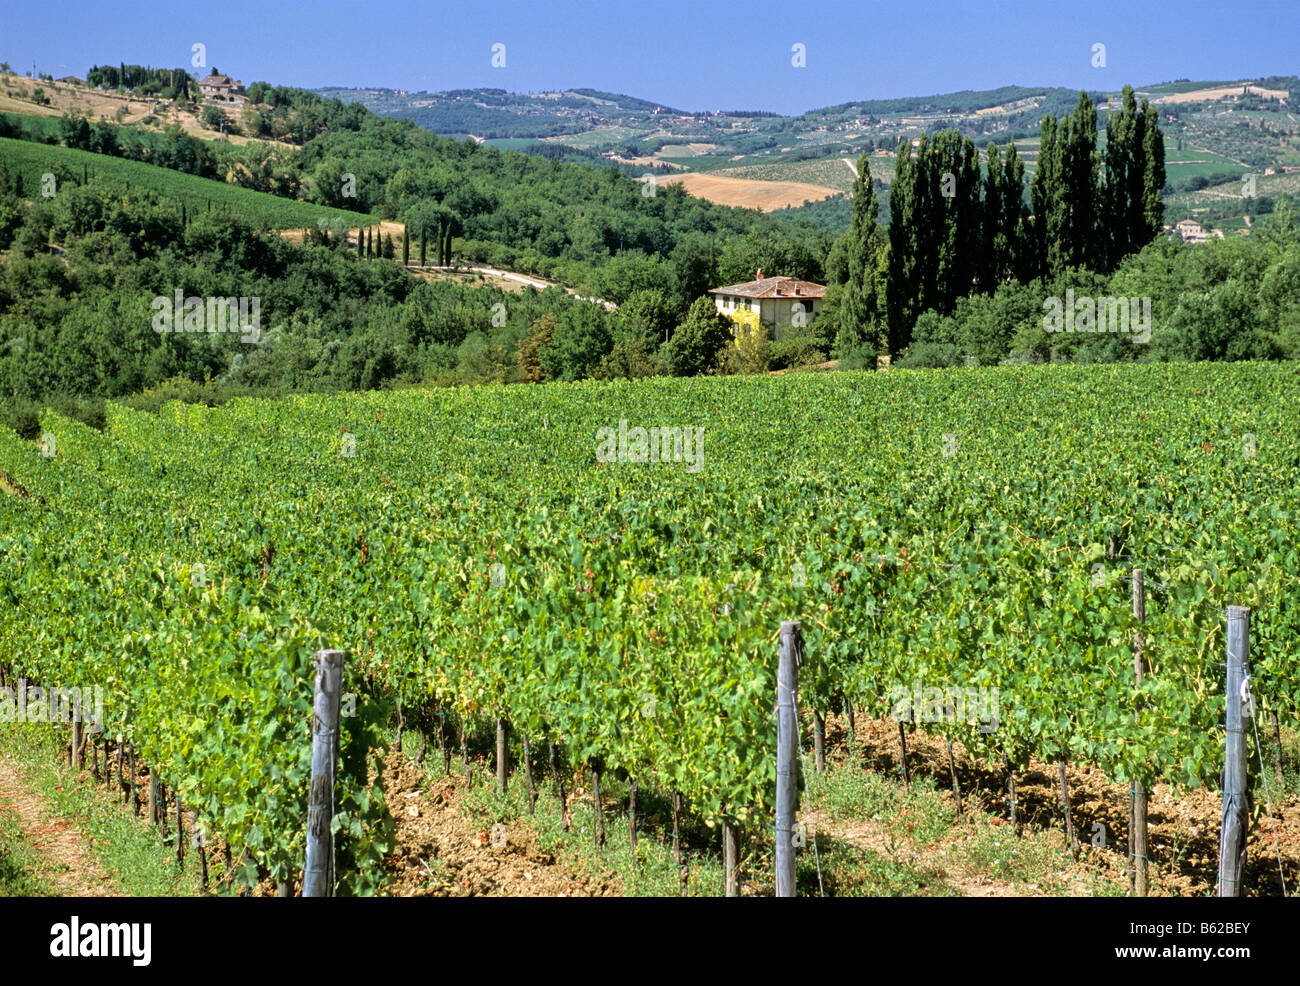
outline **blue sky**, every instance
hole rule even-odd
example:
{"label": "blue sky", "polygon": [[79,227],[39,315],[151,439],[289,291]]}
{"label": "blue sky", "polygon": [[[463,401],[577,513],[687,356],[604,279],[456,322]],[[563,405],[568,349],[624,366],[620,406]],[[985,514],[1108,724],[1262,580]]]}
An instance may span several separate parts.
{"label": "blue sky", "polygon": [[[406,3],[313,0],[299,5],[225,0],[215,3],[122,3],[7,0],[0,32],[0,57],[18,69],[82,75],[92,63],[121,61],[171,67],[190,65],[192,43],[206,44],[207,64],[241,79],[304,86],[378,86],[430,91],[487,86],[522,92],[579,86],[621,92],[685,109],[767,109],[786,114],[857,99],[899,97],[1016,84],[1101,89],[1178,79],[1225,80],[1273,74],[1300,74],[1300,2],[1294,0],[1115,2],[871,2],[749,0],[741,3],[618,0],[596,3],[509,0]],[[1092,67],[1094,43],[1105,44],[1106,68]],[[492,45],[505,44],[505,67],[492,68]],[[804,45],[806,66],[792,66],[792,45]]]}

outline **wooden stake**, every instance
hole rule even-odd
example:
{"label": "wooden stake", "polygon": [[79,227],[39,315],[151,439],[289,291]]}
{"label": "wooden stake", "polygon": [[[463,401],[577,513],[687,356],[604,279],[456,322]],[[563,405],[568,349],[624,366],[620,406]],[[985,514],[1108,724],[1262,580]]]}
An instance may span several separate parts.
{"label": "wooden stake", "polygon": [[824,737],[825,728],[824,717],[820,711],[815,708],[812,711],[814,739],[815,769],[818,774],[824,773],[825,768]]}
{"label": "wooden stake", "polygon": [[507,724],[504,718],[498,717],[496,721],[496,769],[497,791],[498,795],[503,795],[507,792],[508,776],[508,755]]}
{"label": "wooden stake", "polygon": [[637,798],[637,783],[635,777],[629,779],[629,801],[628,812],[630,845],[633,861],[637,862],[637,827],[636,820]]}
{"label": "wooden stake", "polygon": [[[1147,897],[1149,886],[1148,838],[1148,796],[1143,779],[1139,777],[1132,784],[1131,812],[1132,818],[1130,842],[1134,892],[1140,897]],[[1139,627],[1145,622],[1144,571],[1136,568],[1133,573],[1132,615]],[[1140,629],[1135,631],[1133,645],[1135,680],[1136,685],[1140,690],[1145,676],[1144,638]],[[1141,709],[1140,697],[1133,719],[1137,722]]]}
{"label": "wooden stake", "polygon": [[1066,765],[1064,759],[1059,759],[1058,763],[1060,788],[1065,822],[1066,836],[1073,858],[1077,861],[1079,857],[1079,846],[1073,825],[1066,773]]}
{"label": "wooden stake", "polygon": [[1010,823],[1017,834],[1019,833],[1014,772],[1010,763],[1009,756],[1004,754],[1004,765],[1007,776],[1009,799],[1009,805]]}
{"label": "wooden stake", "polygon": [[176,849],[176,855],[178,864],[183,864],[184,854],[184,836],[182,812],[182,801],[178,795],[175,801],[177,842]]}
{"label": "wooden stake", "polygon": [[459,724],[459,734],[461,757],[462,769],[468,782],[470,775],[466,741],[466,727],[463,717]]}
{"label": "wooden stake", "polygon": [[795,897],[796,861],[794,847],[794,821],[798,806],[797,774],[798,768],[798,726],[795,699],[798,683],[798,669],[802,652],[801,625],[798,621],[783,621],[780,626],[776,708],[777,712],[777,783],[775,795],[775,897]]}
{"label": "wooden stake", "polygon": [[603,846],[605,841],[605,833],[600,789],[601,765],[600,759],[596,759],[592,763],[591,767],[593,795],[595,815],[594,837],[596,846]]}
{"label": "wooden stake", "polygon": [[952,786],[958,813],[963,812],[963,805],[961,793],[956,772],[954,756],[951,741],[945,736],[945,742]]}
{"label": "wooden stake", "polygon": [[680,827],[680,819],[682,804],[681,794],[675,788],[672,793],[672,808],[673,830],[672,839],[674,859],[677,866],[679,878],[679,892],[681,896],[685,896],[688,882],[688,872],[681,846]]}
{"label": "wooden stake", "polygon": [[900,720],[898,724],[901,748],[901,759],[902,769],[906,788],[910,793],[910,769],[908,761],[908,756],[906,740],[906,732],[903,724]]}
{"label": "wooden stake", "polygon": [[450,776],[450,751],[445,740],[445,714],[440,708],[437,713],[438,721],[438,742],[442,756],[444,771],[444,776]]}
{"label": "wooden stake", "polygon": [[535,812],[537,795],[532,767],[530,745],[525,735],[522,739],[523,764],[528,795],[528,810],[531,815]]}
{"label": "wooden stake", "polygon": [[737,867],[738,869],[738,846],[737,831],[731,820],[724,820],[722,824],[723,852],[725,880],[725,897],[739,897]]}
{"label": "wooden stake", "polygon": [[1242,686],[1248,664],[1250,608],[1230,605],[1227,616],[1226,734],[1222,824],[1221,829],[1218,897],[1238,897],[1242,895],[1241,885],[1246,853],[1246,836],[1249,824],[1247,802],[1248,794],[1247,777],[1248,759],[1242,695]]}
{"label": "wooden stake", "polygon": [[1282,742],[1281,738],[1278,712],[1275,708],[1271,713],[1271,723],[1275,747],[1275,776],[1277,783],[1282,784],[1284,779],[1282,756]]}
{"label": "wooden stake", "polygon": [[561,810],[562,824],[565,831],[571,831],[571,816],[565,793],[562,777],[558,769],[555,746],[554,742],[548,742],[549,761]]}
{"label": "wooden stake", "polygon": [[307,823],[306,858],[303,881],[303,897],[326,897],[332,895],[334,880],[334,845],[331,827],[334,805],[334,785],[338,758],[339,714],[344,657],[342,650],[317,651],[312,728],[311,780]]}

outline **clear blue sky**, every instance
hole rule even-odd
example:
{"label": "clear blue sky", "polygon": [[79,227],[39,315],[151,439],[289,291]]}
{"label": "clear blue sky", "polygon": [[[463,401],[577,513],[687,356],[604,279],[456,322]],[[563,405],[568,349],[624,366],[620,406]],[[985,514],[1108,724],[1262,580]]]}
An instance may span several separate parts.
{"label": "clear blue sky", "polygon": [[[858,99],[899,97],[1016,84],[1098,89],[1182,79],[1227,79],[1300,72],[1300,2],[1296,0],[1169,0],[1125,2],[1079,0],[831,3],[820,0],[751,0],[735,4],[677,0],[583,2],[513,0],[403,3],[315,0],[297,5],[241,0],[124,3],[5,0],[0,27],[0,57],[18,69],[82,75],[92,63],[121,61],[165,67],[189,66],[193,42],[206,44],[207,64],[240,79],[303,86],[377,86],[429,91],[487,86],[522,92],[579,86],[621,92],[685,109],[765,109],[787,113]],[[1106,44],[1106,68],[1093,68],[1091,47]],[[491,66],[491,46],[506,45],[506,67]],[[791,47],[805,45],[807,67],[793,68]]]}

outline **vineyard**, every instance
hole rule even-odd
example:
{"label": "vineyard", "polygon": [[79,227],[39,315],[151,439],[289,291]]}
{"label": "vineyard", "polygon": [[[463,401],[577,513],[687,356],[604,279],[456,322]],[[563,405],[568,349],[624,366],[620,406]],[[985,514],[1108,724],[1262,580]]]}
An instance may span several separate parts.
{"label": "vineyard", "polygon": [[70,148],[0,137],[0,164],[13,176],[20,175],[26,194],[39,201],[44,174],[52,174],[59,183],[81,184],[86,177],[97,177],[124,183],[133,189],[149,191],[183,205],[196,214],[208,209],[216,209],[233,214],[256,226],[277,229],[315,228],[320,220],[339,220],[346,226],[356,225],[359,220],[375,220],[371,216],[281,197],[153,165]]}
{"label": "vineyard", "polygon": [[[314,652],[331,647],[346,652],[340,776],[335,795],[339,893],[373,892],[386,842],[386,807],[371,770],[381,728],[445,730],[450,745],[508,730],[514,760],[616,773],[670,797],[707,824],[770,831],[775,786],[777,633],[782,620],[802,621],[799,708],[816,730],[830,709],[883,718],[907,695],[972,689],[997,696],[994,715],[916,716],[915,729],[961,743],[971,756],[996,767],[1039,761],[1095,765],[1113,780],[1216,786],[1223,765],[1224,609],[1251,607],[1250,675],[1258,716],[1293,726],[1300,685],[1292,657],[1300,637],[1300,373],[1284,364],[1154,364],[658,380],[235,400],[216,409],[168,403],[157,416],[110,405],[104,433],[47,412],[40,445],[0,435],[0,662],[8,679],[104,689],[104,739],[127,745],[160,783],[238,854],[243,882],[291,880],[303,868]],[[1135,684],[1130,572],[1146,572],[1145,680]],[[696,445],[671,435],[641,462],[646,430],[692,427]],[[604,454],[599,434],[618,434],[622,456]]]}

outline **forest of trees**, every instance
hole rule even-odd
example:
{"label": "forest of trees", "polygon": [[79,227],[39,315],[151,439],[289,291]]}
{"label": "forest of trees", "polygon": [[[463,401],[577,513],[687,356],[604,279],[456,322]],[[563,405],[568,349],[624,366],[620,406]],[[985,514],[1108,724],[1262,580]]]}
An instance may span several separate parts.
{"label": "forest of trees", "polygon": [[[670,186],[653,190],[616,168],[558,161],[441,137],[356,107],[298,149],[254,143],[239,147],[68,117],[24,134],[102,153],[132,156],[236,184],[375,214],[406,223],[406,259],[446,265],[460,257],[541,275],[620,306],[614,313],[555,289],[518,295],[466,283],[416,281],[393,261],[393,245],[367,231],[356,251],[337,233],[298,243],[218,213],[186,214],[175,203],[95,177],[65,182],[52,200],[33,195],[38,181],[0,171],[0,404],[8,421],[29,430],[43,402],[93,421],[103,398],[128,398],[146,407],[172,395],[214,401],[235,394],[459,383],[757,371],[841,358],[844,366],[870,365],[885,352],[901,367],[1057,360],[1300,358],[1300,253],[1294,212],[1285,199],[1252,236],[1191,246],[1162,239],[1163,143],[1153,117],[1126,92],[1122,111],[1112,116],[1100,151],[1095,108],[1083,94],[1072,112],[1043,120],[1039,168],[1030,184],[1013,146],[978,148],[952,131],[901,148],[885,226],[867,155],[859,160],[848,231],[837,239],[812,223],[712,205]],[[706,294],[711,287],[750,280],[758,269],[828,284],[825,309],[804,330],[739,348]],[[1071,289],[1080,294],[1150,296],[1156,323],[1149,346],[1113,336],[1048,335],[1043,328],[1043,299]],[[149,299],[180,289],[186,296],[260,297],[263,338],[251,347],[237,338],[154,333]],[[256,92],[265,108],[328,106],[267,87]]]}
{"label": "forest of trees", "polygon": [[889,199],[890,219],[887,236],[879,228],[867,154],[859,158],[852,225],[836,249],[846,262],[827,264],[844,278],[843,295],[837,311],[837,350],[842,357],[866,363],[878,355],[902,353],[911,344],[914,325],[925,312],[949,316],[961,299],[991,295],[1004,285],[1050,279],[1076,268],[1108,273],[1155,238],[1163,227],[1164,146],[1156,120],[1145,99],[1139,108],[1131,87],[1124,87],[1122,109],[1109,117],[1104,154],[1098,151],[1097,111],[1086,93],[1080,93],[1075,110],[1059,120],[1049,113],[1041,124],[1038,166],[1025,201],[1024,167],[1010,142],[1004,154],[993,141],[987,145],[983,170],[975,143],[952,129],[921,138],[915,153],[907,142],[900,145]]}
{"label": "forest of trees", "polygon": [[115,65],[91,66],[85,78],[90,87],[114,90],[120,88],[145,96],[156,96],[163,99],[181,98],[189,100],[192,92],[197,93],[196,80],[183,68],[167,69],[121,63]]}

